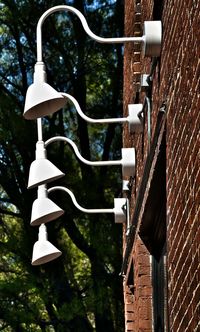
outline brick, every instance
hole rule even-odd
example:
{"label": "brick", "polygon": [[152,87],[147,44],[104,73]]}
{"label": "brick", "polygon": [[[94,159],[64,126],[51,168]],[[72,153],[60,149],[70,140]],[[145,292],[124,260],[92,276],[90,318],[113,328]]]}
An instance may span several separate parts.
{"label": "brick", "polygon": [[129,312],[133,312],[134,310],[133,304],[132,303],[130,304],[126,304],[126,305],[125,308],[126,306],[126,311]]}
{"label": "brick", "polygon": [[152,295],[152,288],[149,286],[150,287],[146,286],[141,286],[143,287],[139,287],[138,292],[139,296],[143,296],[141,297],[146,296],[149,297],[147,296],[151,297]]}
{"label": "brick", "polygon": [[139,325],[139,331],[145,331],[146,329],[150,329],[151,327],[151,320],[140,320]]}
{"label": "brick", "polygon": [[[169,331],[174,332],[196,332],[200,330],[199,318],[200,314],[199,294],[200,276],[200,152],[200,101],[199,90],[200,82],[199,37],[199,22],[200,2],[179,0],[164,3],[162,17],[163,30],[162,53],[153,79],[151,123],[152,136],[154,132],[160,106],[165,102],[167,106],[166,133],[166,192],[167,198],[166,202],[167,210],[167,262],[169,321]],[[133,304],[134,318],[131,332],[147,331],[152,332],[152,319],[147,319],[151,312],[152,308],[151,304],[152,300],[151,273],[149,254],[144,245],[136,234],[136,239],[134,243],[133,259],[134,265],[134,284],[135,288]],[[146,59],[141,56],[139,46],[125,46],[124,73],[124,111],[128,103],[134,101],[136,96],[139,92],[138,86],[140,79],[140,74],[149,72],[151,59]],[[143,176],[145,162],[148,154],[147,129],[147,123],[145,122],[143,135],[129,135],[127,127],[124,132],[124,143],[135,147],[137,155],[136,177],[131,195],[131,215],[133,215],[136,202],[139,185]],[[155,19],[152,15],[156,11],[159,1],[147,0],[140,1],[128,0],[125,3],[125,30],[134,33],[134,26],[139,22],[138,29],[143,20]],[[144,93],[139,93],[139,102],[144,100]],[[133,16],[137,11],[138,2],[139,16]]]}
{"label": "brick", "polygon": [[133,331],[134,327],[134,323],[132,322],[127,322],[127,325],[126,326],[128,331]]}
{"label": "brick", "polygon": [[129,312],[128,312],[126,316],[126,320],[129,321],[133,321],[134,317],[134,314]]}

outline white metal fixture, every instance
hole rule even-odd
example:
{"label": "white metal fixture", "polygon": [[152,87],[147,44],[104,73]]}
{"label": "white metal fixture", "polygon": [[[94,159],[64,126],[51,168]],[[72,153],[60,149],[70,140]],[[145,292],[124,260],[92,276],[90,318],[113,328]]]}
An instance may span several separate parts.
{"label": "white metal fixture", "polygon": [[46,185],[40,185],[38,188],[37,195],[38,195],[37,199],[33,202],[32,208],[31,219],[31,224],[32,226],[36,226],[56,219],[60,217],[60,216],[64,214],[64,210],[63,210],[51,200],[48,198],[48,194],[47,190]]}
{"label": "white metal fixture", "polygon": [[93,214],[106,213],[104,214],[110,213],[114,214],[115,219],[115,223],[122,223],[126,222],[129,218],[127,211],[128,209],[128,200],[125,198],[114,198],[114,208],[106,209],[88,209],[80,206],[71,190],[65,187],[61,186],[57,186],[50,188],[47,190],[46,186],[39,186],[38,191],[38,198],[34,202],[32,206],[32,210],[31,223],[32,226],[37,226],[41,224],[44,224],[55,219],[59,217],[65,212],[57,206],[53,201],[48,198],[48,193],[58,190],[64,191],[71,197],[72,201],[76,208],[85,213]]}
{"label": "white metal fixture", "polygon": [[144,31],[143,29],[144,36],[143,51],[145,56],[148,57],[157,57],[160,55],[161,49],[162,30],[161,21],[144,21]]}
{"label": "white metal fixture", "polygon": [[29,189],[38,186],[38,185],[50,182],[60,178],[64,176],[65,174],[58,169],[54,164],[47,159],[46,154],[46,150],[44,146],[44,142],[39,140],[36,144],[36,158],[31,164],[29,172],[28,187]]}
{"label": "white metal fixture", "polygon": [[75,143],[71,140],[65,137],[59,136],[55,137],[51,138],[44,143],[43,141],[38,141],[36,144],[36,158],[31,164],[29,172],[28,189],[30,189],[39,186],[39,185],[51,182],[64,176],[65,174],[58,169],[54,164],[47,159],[45,146],[53,142],[58,141],[62,141],[66,142],[72,146],[77,157],[85,164],[92,166],[103,166],[122,165],[122,171],[123,177],[125,176],[130,177],[134,177],[135,173],[135,148],[122,148],[121,150],[122,154],[122,158],[119,160],[97,161],[91,161],[87,160],[81,156]]}
{"label": "white metal fixture", "polygon": [[122,157],[120,160],[97,161],[89,161],[82,157],[76,145],[71,139],[61,136],[56,136],[49,139],[45,142],[45,147],[47,147],[50,143],[58,141],[63,141],[69,144],[73,149],[75,153],[79,160],[86,164],[90,166],[104,166],[121,165],[122,167],[122,172],[123,176],[125,176],[130,177],[130,176],[134,177],[135,173],[135,149],[133,148],[123,148],[121,149]]}
{"label": "white metal fixture", "polygon": [[101,43],[118,43],[135,42],[143,44],[144,55],[155,57],[160,55],[161,47],[162,29],[160,21],[144,21],[144,35],[140,37],[103,38],[96,35],[91,31],[83,14],[77,9],[70,6],[60,5],[62,6],[56,6],[51,8],[44,13],[39,20],[37,26],[37,62],[35,66],[34,78],[34,82],[28,89],[25,103],[24,118],[32,120],[54,113],[65,105],[64,95],[53,89],[46,81],[47,80],[45,67],[42,56],[42,25],[46,18],[51,14],[58,11],[62,11],[71,12],[77,15],[80,20],[85,31],[91,38]]}
{"label": "white metal fixture", "polygon": [[126,193],[129,193],[130,192],[129,181],[130,180],[123,180],[122,185],[122,191]]}
{"label": "white metal fixture", "polygon": [[128,106],[129,120],[130,118],[129,125],[129,132],[131,133],[135,133],[133,132],[139,133],[143,131],[143,119],[142,114],[143,104],[129,104]]}
{"label": "white metal fixture", "polygon": [[38,241],[34,244],[32,258],[32,265],[36,266],[39,265],[44,264],[53,260],[59,257],[59,256],[63,253],[59,250],[53,245],[48,241],[47,231],[46,230],[46,226],[43,224],[41,224],[39,228]]}
{"label": "white metal fixture", "polygon": [[117,43],[136,42],[144,44],[143,45],[144,56],[150,56],[155,57],[160,55],[161,47],[161,38],[162,34],[161,23],[160,21],[144,21],[144,35],[140,37],[131,37],[109,38],[103,38],[93,33],[90,29],[85,18],[81,12],[75,8],[70,6],[63,5],[59,5],[51,8],[44,13],[40,18],[37,25],[37,61],[42,61],[42,26],[46,18],[53,13],[58,11],[62,11],[71,12],[77,15],[80,20],[82,24],[83,28],[87,34],[89,36],[96,41],[100,43]]}
{"label": "white metal fixture", "polygon": [[115,219],[115,223],[122,223],[126,222],[128,218],[127,211],[129,203],[127,199],[125,198],[114,198],[114,208],[108,209],[88,209],[84,208],[78,204],[74,195],[68,188],[61,186],[56,186],[48,189],[48,193],[58,190],[60,190],[66,192],[71,198],[73,203],[76,207],[76,208],[85,213],[93,214],[106,213],[104,214],[110,213],[114,214]]}
{"label": "white metal fixture", "polygon": [[140,87],[142,92],[146,92],[149,88],[150,87],[148,79],[149,79],[149,75],[147,74],[142,74],[140,80]]}
{"label": "white metal fixture", "polygon": [[[61,93],[58,92],[49,85],[44,82],[44,90],[43,87],[43,83],[39,82],[40,83],[34,83],[28,88],[26,98],[24,115],[26,119],[31,119],[40,118],[53,113],[58,110],[66,104],[67,100],[70,100],[78,113],[84,120],[90,123],[97,124],[122,123],[128,123],[129,132],[132,133],[137,132],[141,132],[142,118],[137,116],[139,115],[143,106],[142,104],[133,104],[129,105],[128,110],[128,117],[117,118],[95,119],[91,118],[84,114],[77,100],[72,96],[63,92]],[[42,65],[35,64],[35,75],[36,75],[38,67]],[[39,76],[40,74],[40,70],[38,70]],[[42,64],[43,68],[45,66]]]}

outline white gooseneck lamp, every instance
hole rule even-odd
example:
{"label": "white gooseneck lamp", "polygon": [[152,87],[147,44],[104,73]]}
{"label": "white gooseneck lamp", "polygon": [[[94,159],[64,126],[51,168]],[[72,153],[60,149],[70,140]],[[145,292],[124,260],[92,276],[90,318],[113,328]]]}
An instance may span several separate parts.
{"label": "white gooseneck lamp", "polygon": [[37,62],[35,66],[34,81],[32,85],[28,88],[26,98],[24,112],[24,117],[31,120],[46,116],[55,112],[63,107],[66,102],[66,96],[62,93],[58,92],[47,83],[46,72],[42,57],[42,26],[46,18],[54,12],[61,11],[71,12],[78,16],[86,33],[94,40],[100,43],[125,43],[127,42],[142,43],[143,47],[143,52],[145,56],[156,57],[160,55],[161,47],[161,38],[162,34],[161,23],[160,21],[144,21],[144,32],[143,36],[139,37],[104,38],[95,35],[90,29],[84,16],[80,11],[73,7],[64,5],[60,5],[51,8],[44,13],[39,20],[37,26]]}

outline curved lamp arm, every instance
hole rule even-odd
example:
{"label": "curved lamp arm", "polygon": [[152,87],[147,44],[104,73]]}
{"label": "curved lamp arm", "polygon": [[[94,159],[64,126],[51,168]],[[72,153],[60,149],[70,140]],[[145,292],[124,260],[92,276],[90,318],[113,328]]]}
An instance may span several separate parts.
{"label": "curved lamp arm", "polygon": [[61,91],[61,95],[65,97],[66,98],[70,99],[71,101],[74,105],[76,109],[76,110],[81,117],[81,118],[90,123],[108,124],[109,123],[122,123],[129,122],[129,119],[124,117],[125,118],[116,118],[98,119],[94,119],[89,117],[85,115],[81,109],[81,108],[78,102],[74,97],[69,94],[62,92]]}
{"label": "curved lamp arm", "polygon": [[118,160],[98,161],[90,161],[84,158],[80,153],[75,143],[70,139],[66,137],[60,136],[56,136],[47,140],[44,144],[46,148],[50,143],[58,141],[63,141],[71,145],[75,153],[79,160],[86,164],[90,166],[105,166],[118,165],[122,165],[122,172],[124,177],[128,176],[129,178],[130,176],[134,177],[135,173],[135,149],[133,148],[123,148],[121,149],[122,153],[122,159]]}
{"label": "curved lamp arm", "polygon": [[76,207],[78,209],[83,212],[88,213],[114,213],[114,208],[110,209],[87,209],[80,206],[75,197],[75,196],[72,191],[65,187],[61,186],[54,186],[56,187],[52,187],[47,190],[48,192],[49,193],[50,193],[57,190],[63,191],[67,193],[71,198],[73,203]]}
{"label": "curved lamp arm", "polygon": [[75,197],[72,191],[65,187],[61,186],[56,186],[48,189],[48,193],[50,193],[54,191],[59,190],[66,192],[71,198],[73,203],[76,207],[79,210],[85,213],[93,214],[97,213],[113,213],[115,216],[115,222],[118,223],[122,223],[126,221],[127,219],[127,213],[128,199],[124,198],[115,198],[114,201],[114,208],[108,209],[87,209],[80,206]]}
{"label": "curved lamp arm", "polygon": [[106,124],[113,123],[128,123],[128,128],[130,133],[139,132],[143,131],[143,119],[141,115],[143,109],[143,105],[141,104],[130,104],[128,108],[128,117],[118,118],[117,118],[95,119],[91,118],[84,114],[78,102],[72,95],[62,92],[60,94],[71,101],[76,109],[77,113],[81,116],[81,118],[90,123]]}
{"label": "curved lamp arm", "polygon": [[122,163],[122,158],[121,160],[97,161],[91,161],[87,160],[83,157],[82,156],[79,151],[75,143],[70,139],[66,137],[61,136],[57,136],[49,139],[45,142],[45,147],[46,147],[51,143],[58,141],[63,141],[69,144],[73,149],[75,153],[79,160],[86,164],[90,166],[99,166],[116,165],[121,165]]}
{"label": "curved lamp arm", "polygon": [[[61,95],[72,102],[77,112],[80,116],[81,118],[90,123],[104,124],[115,123],[128,123],[130,133],[139,132],[143,130],[142,122],[143,120],[141,114],[143,111],[143,107],[145,107],[141,104],[130,104],[128,108],[128,117],[118,118],[94,119],[89,117],[83,113],[83,112],[78,102],[72,95],[62,92],[59,94]],[[42,129],[42,119],[38,117],[37,121],[38,141],[42,141],[43,140]],[[46,145],[50,143],[48,140],[49,143],[46,142]]]}
{"label": "curved lamp arm", "polygon": [[37,61],[40,62],[42,61],[42,25],[46,18],[53,13],[57,12],[58,11],[68,11],[73,13],[77,15],[80,20],[85,31],[91,38],[100,43],[114,43],[135,42],[142,42],[146,41],[144,36],[140,37],[131,37],[111,38],[103,38],[98,36],[91,31],[84,16],[83,15],[80,11],[73,7],[65,5],[60,5],[51,8],[45,12],[44,13],[40,18],[37,25]]}

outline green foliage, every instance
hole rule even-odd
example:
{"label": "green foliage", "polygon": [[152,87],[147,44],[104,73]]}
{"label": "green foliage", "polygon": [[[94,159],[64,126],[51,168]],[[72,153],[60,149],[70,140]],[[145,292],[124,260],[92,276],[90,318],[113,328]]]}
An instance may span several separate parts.
{"label": "green foliage", "polygon": [[[59,259],[40,267],[31,267],[32,244],[37,240],[38,228],[30,227],[30,214],[32,202],[36,197],[36,190],[27,191],[27,181],[30,164],[35,158],[35,146],[37,134],[35,121],[25,121],[22,116],[25,95],[28,86],[32,80],[33,69],[36,59],[36,51],[35,34],[37,22],[43,12],[54,5],[58,5],[58,1],[26,1],[3,0],[0,5],[0,195],[0,331],[9,332],[40,331],[51,332],[104,332],[119,332],[124,330],[123,313],[122,283],[119,277],[121,258],[121,228],[115,224],[111,215],[86,215],[75,209],[69,197],[59,193],[51,194],[51,198],[66,211],[64,216],[48,224],[49,240],[61,250],[63,254]],[[71,14],[59,13],[48,18],[43,26],[43,42],[44,60],[47,68],[48,82],[57,89],[71,94],[77,99],[84,113],[93,118],[100,118],[121,116],[122,108],[121,102],[122,88],[122,46],[97,44],[86,36],[79,21]],[[61,183],[73,191],[79,204],[87,208],[98,208],[113,207],[113,198],[119,196],[121,185],[121,170],[117,167],[93,167],[85,166],[76,159],[69,146],[59,143],[55,143],[48,147],[48,158],[67,174]],[[113,125],[88,125],[78,117],[76,112],[69,101],[64,110],[43,119],[44,140],[56,135],[64,135],[70,138],[78,145],[80,153],[87,159],[95,160],[120,159],[121,135],[121,127]],[[123,35],[123,7],[120,0],[94,1],[67,0],[66,5],[73,5],[85,15],[91,29],[98,35],[107,36]]]}

